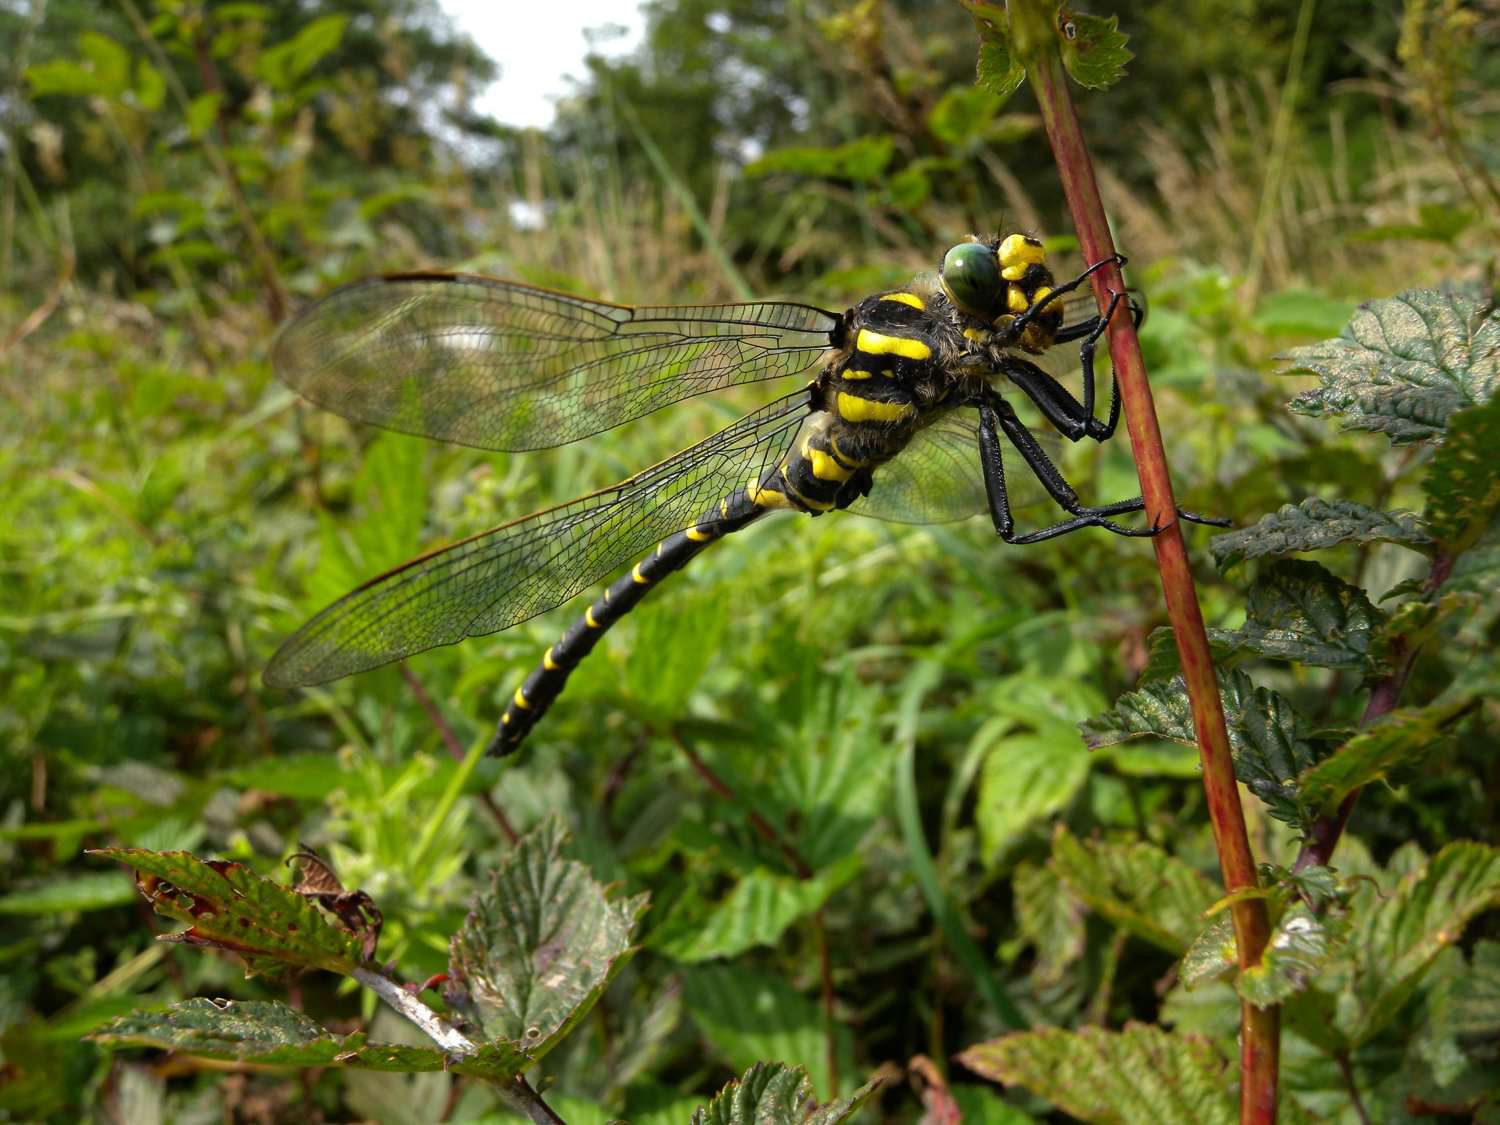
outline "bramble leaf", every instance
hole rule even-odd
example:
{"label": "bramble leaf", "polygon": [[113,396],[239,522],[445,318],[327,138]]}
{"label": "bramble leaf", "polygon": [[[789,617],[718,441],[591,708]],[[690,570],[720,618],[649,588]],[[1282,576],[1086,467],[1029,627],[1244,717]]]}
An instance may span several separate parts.
{"label": "bramble leaf", "polygon": [[1118,30],[1118,17],[1103,17],[1062,9],[1058,16],[1058,30],[1061,37],[1061,53],[1064,66],[1075,81],[1087,89],[1102,89],[1113,85],[1124,76],[1126,65],[1134,56],[1125,46],[1128,36]]}
{"label": "bramble leaf", "polygon": [[190,924],[187,930],[159,936],[158,940],[225,949],[244,958],[248,976],[282,977],[297,968],[319,968],[348,975],[363,962],[360,937],[335,926],[316,907],[290,888],[264,878],[239,863],[219,860],[202,860],[186,852],[154,852],[142,849],[114,848],[89,852],[124,863],[137,871],[137,886],[158,913]]}
{"label": "bramble leaf", "polygon": [[1442,438],[1451,414],[1489,399],[1500,379],[1500,313],[1470,295],[1433,290],[1409,290],[1394,298],[1363,303],[1338,338],[1292,350],[1283,357],[1292,363],[1282,373],[1319,375],[1321,385],[1298,395],[1289,406],[1294,412],[1314,416],[1341,416],[1343,428],[1385,433],[1394,444]]}
{"label": "bramble leaf", "polygon": [[[1454,556],[1473,546],[1493,522],[1500,505],[1500,397],[1476,408],[1460,411],[1451,417],[1445,440],[1432,459],[1424,485],[1428,498],[1425,516],[1430,533],[1446,553]],[[1496,347],[1500,349],[1500,331],[1496,332]]]}
{"label": "bramble leaf", "polygon": [[1258,574],[1247,596],[1247,623],[1237,631],[1213,630],[1215,639],[1234,648],[1247,649],[1263,657],[1322,667],[1359,669],[1368,675],[1376,671],[1371,642],[1384,617],[1361,589],[1343,581],[1317,563],[1304,560],[1278,560]]}
{"label": "bramble leaf", "polygon": [[217,1000],[197,998],[174,1004],[163,1011],[139,1011],[112,1021],[87,1037],[109,1049],[137,1046],[175,1051],[195,1056],[266,1065],[309,1067],[340,1066],[388,1072],[455,1072],[495,1079],[512,1078],[533,1062],[509,1044],[490,1045],[459,1060],[436,1047],[367,1043],[362,1032],[337,1037],[301,1013],[279,1002]]}
{"label": "bramble leaf", "polygon": [[1391,712],[1374,725],[1362,731],[1321,761],[1304,771],[1298,781],[1301,798],[1307,808],[1315,812],[1330,812],[1349,793],[1385,775],[1399,766],[1417,761],[1432,751],[1444,735],[1444,728],[1471,705],[1471,700],[1461,698],[1444,704]]}
{"label": "bramble leaf", "polygon": [[1276,512],[1263,517],[1253,526],[1213,538],[1209,545],[1219,570],[1226,570],[1248,559],[1321,550],[1345,543],[1391,542],[1422,551],[1430,549],[1432,540],[1417,516],[1404,512],[1382,512],[1354,502],[1310,497],[1295,505],[1284,505]]}
{"label": "bramble leaf", "polygon": [[1176,955],[1185,951],[1202,927],[1202,914],[1216,900],[1215,888],[1205,876],[1151,843],[1083,843],[1060,827],[1054,836],[1052,865],[1068,888],[1094,910],[1114,924]]}
{"label": "bramble leaf", "polygon": [[630,936],[648,900],[645,894],[612,902],[584,865],[561,857],[562,832],[553,821],[525,837],[496,872],[489,890],[478,895],[462,928],[451,939],[449,1001],[475,1019],[490,1041],[508,1040],[524,1048],[533,1058],[541,1058],[590,1010],[631,953]]}

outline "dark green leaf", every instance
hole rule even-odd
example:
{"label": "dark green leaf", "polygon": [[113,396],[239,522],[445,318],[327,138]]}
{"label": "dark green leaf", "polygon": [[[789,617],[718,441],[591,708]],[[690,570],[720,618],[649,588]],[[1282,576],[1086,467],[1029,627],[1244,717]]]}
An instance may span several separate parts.
{"label": "dark green leaf", "polygon": [[[1170,626],[1161,626],[1152,630],[1147,639],[1147,663],[1137,682],[1142,686],[1155,681],[1168,680],[1181,673],[1180,659],[1173,631]],[[1222,638],[1234,635],[1222,630],[1209,630],[1211,656],[1216,668],[1223,668],[1233,661],[1233,650]]]}
{"label": "dark green leaf", "polygon": [[1134,55],[1125,47],[1128,37],[1118,30],[1118,18],[1094,16],[1063,8],[1059,13],[1058,29],[1062,39],[1062,57],[1064,65],[1075,81],[1087,89],[1102,89],[1111,86],[1124,76],[1126,65]]}
{"label": "dark green leaf", "polygon": [[[1446,438],[1432,459],[1424,485],[1428,498],[1425,517],[1431,535],[1446,554],[1457,555],[1473,546],[1493,522],[1500,507],[1500,397],[1479,407],[1457,412],[1449,420]],[[1495,332],[1495,347],[1500,350],[1500,331]]]}
{"label": "dark green leaf", "polygon": [[989,93],[1005,98],[1019,88],[1025,77],[1024,68],[1011,52],[1007,43],[1002,40],[987,37],[980,47],[976,76],[978,85]]}
{"label": "dark green leaf", "polygon": [[111,1049],[136,1046],[158,1048],[196,1056],[266,1065],[309,1067],[340,1066],[388,1072],[455,1072],[495,1079],[511,1078],[533,1062],[508,1044],[486,1046],[474,1054],[457,1060],[436,1047],[366,1043],[363,1032],[337,1037],[301,1013],[279,1002],[213,1000],[197,997],[157,1012],[141,1011],[115,1020],[87,1037]]}
{"label": "dark green leaf", "polygon": [[1305,771],[1298,782],[1303,802],[1311,810],[1325,812],[1333,811],[1348,793],[1386,775],[1393,769],[1418,762],[1434,750],[1444,737],[1445,728],[1472,704],[1466,699],[1458,699],[1440,705],[1394,711],[1341,746],[1331,755]]}
{"label": "dark green leaf", "polygon": [[1317,388],[1300,393],[1291,404],[1292,411],[1313,416],[1342,416],[1344,428],[1383,432],[1396,444],[1441,438],[1452,413],[1488,400],[1500,375],[1500,316],[1495,309],[1467,295],[1430,290],[1409,290],[1394,298],[1361,304],[1340,337],[1290,351],[1283,357],[1292,363],[1283,374],[1315,374],[1322,380]]}
{"label": "dark green leaf", "polygon": [[189,923],[187,930],[161,936],[160,940],[224,949],[240,955],[247,963],[247,975],[281,976],[297,968],[319,968],[348,975],[362,962],[360,937],[334,926],[321,911],[292,889],[262,877],[237,862],[199,859],[185,852],[155,852],[138,849],[103,849],[89,853],[120,861],[138,871],[137,886],[159,914]]}
{"label": "dark green leaf", "polygon": [[1274,930],[1258,964],[1242,971],[1236,981],[1236,988],[1241,997],[1260,1007],[1278,1004],[1297,992],[1304,990],[1326,962],[1334,946],[1330,921],[1314,916],[1305,906],[1298,904],[1285,913]]}
{"label": "dark green leaf", "polygon": [[1247,623],[1237,631],[1216,631],[1216,639],[1233,647],[1247,649],[1263,657],[1323,667],[1359,669],[1368,675],[1376,670],[1371,654],[1372,639],[1384,616],[1372,605],[1363,590],[1339,579],[1320,565],[1307,560],[1278,560],[1260,572],[1247,595]]}
{"label": "dark green leaf", "polygon": [[709,1104],[696,1110],[690,1120],[692,1125],[789,1125],[802,1120],[813,1096],[806,1070],[783,1063],[757,1062],[739,1078],[732,1080],[721,1089]]}
{"label": "dark green leaf", "polygon": [[1206,877],[1151,843],[1082,843],[1060,827],[1054,839],[1052,864],[1065,885],[1090,907],[1116,925],[1175,954],[1183,953],[1202,928],[1202,915],[1216,899],[1216,890]]}
{"label": "dark green leaf", "polygon": [[1120,1032],[1089,1028],[1076,1032],[1048,1027],[1004,1036],[965,1050],[959,1057],[966,1067],[997,1082],[1023,1085],[1073,1117],[1086,1121],[1141,1125],[1234,1125],[1239,1119],[1232,1069],[1210,1043],[1202,1039],[1175,1035],[1154,1026],[1129,1024]]}
{"label": "dark green leaf", "polygon": [[1406,512],[1382,512],[1354,502],[1310,497],[1295,505],[1283,505],[1277,512],[1265,516],[1252,527],[1216,537],[1209,542],[1218,568],[1225,570],[1247,559],[1326,549],[1344,543],[1392,542],[1418,550],[1428,550],[1432,541],[1418,517]]}
{"label": "dark green leaf", "polygon": [[555,822],[549,822],[523,839],[495,873],[490,890],[478,896],[461,930],[452,937],[450,965],[454,1003],[474,1017],[490,1041],[509,1040],[541,1059],[594,1004],[632,951],[629,938],[648,901],[644,894],[612,902],[583,865],[561,857],[562,834]]}

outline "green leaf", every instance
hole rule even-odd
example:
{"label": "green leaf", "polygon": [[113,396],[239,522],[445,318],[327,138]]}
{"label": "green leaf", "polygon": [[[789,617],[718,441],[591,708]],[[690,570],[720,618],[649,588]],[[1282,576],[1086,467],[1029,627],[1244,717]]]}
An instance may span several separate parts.
{"label": "green leaf", "polygon": [[783,1063],[757,1062],[739,1078],[731,1080],[719,1091],[708,1105],[697,1109],[690,1119],[691,1125],[777,1125],[802,1121],[813,1096],[806,1070]]}
{"label": "green leaf", "polygon": [[1262,1008],[1279,1003],[1306,988],[1326,963],[1335,944],[1331,931],[1335,925],[1325,918],[1315,917],[1305,906],[1298,904],[1285,913],[1274,930],[1258,964],[1242,971],[1236,981],[1236,989],[1241,997]]}
{"label": "green leaf", "polygon": [[1114,924],[1176,955],[1184,952],[1202,928],[1202,915],[1218,897],[1212,883],[1204,876],[1151,843],[1083,843],[1059,827],[1054,839],[1052,862],[1060,879],[1086,904]]}
{"label": "green leaf", "polygon": [[[1433,457],[1424,484],[1428,499],[1425,516],[1430,533],[1446,554],[1457,555],[1473,546],[1494,521],[1500,501],[1500,397],[1477,408],[1459,411],[1450,418],[1446,438]],[[1496,347],[1500,349],[1500,332],[1496,332]]]}
{"label": "green leaf", "polygon": [[1310,497],[1295,505],[1283,505],[1277,512],[1265,516],[1252,527],[1212,538],[1210,546],[1219,569],[1226,570],[1247,559],[1321,550],[1349,542],[1359,543],[1388,542],[1423,551],[1430,549],[1432,540],[1417,516],[1404,512],[1382,512],[1354,502]]}
{"label": "green leaf", "polygon": [[1182,984],[1190,989],[1223,976],[1237,968],[1237,948],[1232,915],[1225,909],[1217,913],[1209,923],[1193,940],[1183,957],[1179,971]]}
{"label": "green leaf", "polygon": [[367,1043],[363,1032],[337,1037],[295,1009],[276,1001],[238,1001],[197,998],[172,1005],[164,1011],[141,1011],[116,1019],[87,1037],[107,1048],[150,1047],[203,1057],[264,1065],[311,1067],[338,1066],[388,1072],[455,1072],[493,1079],[513,1078],[533,1062],[509,1044],[490,1045],[458,1060],[437,1047]]}
{"label": "green leaf", "polygon": [[666,924],[653,933],[650,945],[657,950],[682,962],[696,962],[734,956],[756,947],[776,943],[792,923],[820,908],[833,892],[850,881],[863,866],[859,855],[849,854],[842,861],[807,880],[758,868],[737,882],[724,901],[700,918],[695,912],[680,925]]}
{"label": "green leaf", "polygon": [[[706,1038],[735,1070],[745,1070],[762,1059],[795,1059],[807,1066],[815,1092],[832,1090],[822,1016],[817,1007],[776,976],[736,964],[693,969],[685,978],[684,1004]],[[848,1026],[839,1023],[830,1029],[841,1073],[853,1072],[852,1037]]]}
{"label": "green leaf", "polygon": [[979,831],[982,862],[993,864],[1007,846],[1028,829],[1069,805],[1087,780],[1091,764],[1090,755],[1071,727],[1059,725],[1051,728],[1049,733],[1005,735],[1007,725],[988,723],[976,735],[975,742],[991,744],[983,761],[978,787],[975,817]]}
{"label": "green leaf", "polygon": [[[1307,723],[1284,698],[1270,689],[1258,688],[1242,670],[1219,671],[1219,684],[1237,777],[1266,804],[1272,816],[1295,825],[1303,824],[1306,815],[1297,790],[1297,776],[1315,762],[1318,754],[1309,741],[1311,733]],[[1196,738],[1185,683],[1180,676],[1169,681],[1149,684],[1118,699],[1113,710],[1078,724],[1089,747],[1108,746],[1126,739],[1151,736],[1195,746]]]}
{"label": "green leaf", "polygon": [[1384,618],[1360,588],[1346,583],[1318,564],[1307,560],[1278,560],[1259,573],[1247,596],[1247,623],[1237,631],[1215,631],[1215,639],[1239,649],[1246,649],[1264,657],[1321,667],[1358,669],[1368,675],[1376,670],[1371,651],[1372,639]]}
{"label": "green leaf", "polygon": [[1234,1075],[1225,1060],[1208,1041],[1194,1037],[1178,1036],[1154,1026],[1131,1023],[1118,1033],[1090,1027],[1074,1032],[1052,1027],[1010,1034],[970,1048],[958,1056],[966,1067],[997,1082],[1023,1085],[1071,1116],[1085,1121],[1139,1125],[1234,1125],[1239,1120]]}
{"label": "green leaf", "polygon": [[348,15],[331,15],[316,19],[302,27],[292,39],[265,49],[257,60],[256,70],[274,89],[287,90],[340,44],[349,21]]}
{"label": "green leaf", "polygon": [[190,103],[184,116],[190,133],[195,139],[200,138],[216,122],[223,97],[222,91],[213,91],[196,96]]}
{"label": "green leaf", "polygon": [[1118,31],[1118,17],[1100,17],[1064,9],[1059,12],[1058,29],[1062,39],[1061,52],[1064,66],[1076,82],[1087,89],[1102,89],[1113,85],[1124,76],[1126,65],[1134,55],[1124,46],[1129,37]]}
{"label": "green leaf", "polygon": [[1005,100],[986,89],[960,86],[948,89],[928,114],[927,125],[933,135],[948,145],[960,148],[982,140],[988,126]]}
{"label": "green leaf", "polygon": [[155,852],[138,849],[111,848],[88,853],[119,861],[137,870],[137,886],[158,913],[190,924],[186,930],[160,936],[158,940],[229,950],[244,958],[249,976],[283,977],[296,968],[319,968],[348,975],[363,962],[360,937],[333,925],[314,905],[293,890],[258,875],[241,864],[219,860],[202,860],[186,852]]}
{"label": "green leaf", "polygon": [[1005,41],[987,36],[980,48],[976,72],[976,80],[981,89],[1005,99],[1020,87],[1025,77],[1024,67],[1014,55]]}
{"label": "green leaf", "polygon": [[876,1077],[868,1081],[849,1096],[834,1100],[814,1111],[805,1121],[805,1125],[836,1125],[848,1119],[870,1100],[884,1083],[884,1077]]}
{"label": "green leaf", "polygon": [[620,675],[631,697],[640,703],[648,714],[672,719],[687,710],[687,701],[718,650],[727,625],[729,600],[712,592],[703,596],[683,597],[680,592],[675,601],[655,603],[636,613],[635,651],[652,653],[651,660],[627,660]]}
{"label": "green leaf", "polygon": [[451,1001],[477,1021],[490,1041],[510,1040],[536,1059],[543,1057],[577,1021],[587,1014],[632,952],[630,936],[649,900],[646,894],[611,902],[583,864],[561,858],[562,830],[551,820],[525,837],[495,873],[489,890],[477,896],[461,930],[452,937],[450,959]]}
{"label": "green leaf", "polygon": [[1083,904],[1060,878],[1056,866],[1022,863],[1012,877],[1016,923],[1020,937],[1032,944],[1037,958],[1031,974],[1041,985],[1054,984],[1061,980],[1068,967],[1083,955],[1085,942],[1085,924]]}
{"label": "green leaf", "polygon": [[117,871],[86,873],[68,876],[42,884],[12,891],[0,897],[0,915],[42,914],[53,915],[71,911],[88,911],[119,906],[134,900],[135,893],[130,881]]}
{"label": "green leaf", "polygon": [[1442,438],[1451,414],[1489,399],[1500,376],[1500,312],[1465,294],[1411,289],[1394,298],[1362,304],[1338,338],[1292,350],[1283,357],[1292,363],[1283,373],[1319,375],[1321,385],[1298,395],[1289,406],[1294,412],[1314,416],[1341,416],[1343,428],[1385,433],[1394,444]]}
{"label": "green leaf", "polygon": [[867,182],[878,178],[889,164],[895,152],[895,140],[886,134],[859,138],[839,146],[825,147],[790,147],[769,151],[744,169],[747,175],[760,176],[780,173],[859,182]]}
{"label": "green leaf", "polygon": [[1416,763],[1433,751],[1444,738],[1446,727],[1472,704],[1470,700],[1458,699],[1441,705],[1393,711],[1340,747],[1332,754],[1304,772],[1297,783],[1305,807],[1315,812],[1328,813],[1337,807],[1347,794],[1387,774],[1402,765]]}

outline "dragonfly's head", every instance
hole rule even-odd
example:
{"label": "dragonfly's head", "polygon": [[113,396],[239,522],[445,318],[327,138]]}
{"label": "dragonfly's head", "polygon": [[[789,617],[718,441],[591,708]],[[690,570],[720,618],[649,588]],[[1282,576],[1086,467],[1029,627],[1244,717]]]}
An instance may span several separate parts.
{"label": "dragonfly's head", "polygon": [[[939,282],[946,297],[963,314],[1001,332],[1051,291],[1054,279],[1044,263],[1045,251],[1040,240],[1020,234],[987,241],[973,240],[953,246],[945,255],[939,271]],[[1062,305],[1055,300],[1029,319],[1016,342],[1026,350],[1039,353],[1049,347],[1062,319]]]}

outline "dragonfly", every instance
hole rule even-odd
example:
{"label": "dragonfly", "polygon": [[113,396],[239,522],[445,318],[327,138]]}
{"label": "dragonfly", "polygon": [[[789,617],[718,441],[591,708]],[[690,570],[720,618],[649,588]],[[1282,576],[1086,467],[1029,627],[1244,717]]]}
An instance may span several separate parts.
{"label": "dragonfly", "polygon": [[[622,306],[470,273],[402,272],[339,287],[286,324],[272,345],[272,366],[280,379],[312,403],[358,422],[490,450],[530,451],[582,440],[680,401],[743,384],[801,375],[806,382],[710,436],[619,483],[433,550],[364,583],[308,620],[277,651],[263,675],[270,686],[308,686],[359,673],[443,645],[505,629],[549,610],[623,570],[513,691],[487,750],[514,753],[600,638],[656,586],[715,542],[772,513],[821,514],[843,510],[904,522],[945,522],[987,512],[999,538],[1009,544],[1030,544],[1091,527],[1123,536],[1151,536],[1163,526],[1119,522],[1144,508],[1140,497],[1089,507],[1004,396],[1019,391],[1063,439],[1105,442],[1115,434],[1121,405],[1112,362],[1109,404],[1102,419],[1096,409],[1095,348],[1123,300],[1139,324],[1140,305],[1113,291],[1104,310],[1068,323],[1064,310],[1087,296],[1080,286],[1115,255],[1059,285],[1049,270],[1041,240],[1016,233],[959,243],[947,250],[936,273],[867,297],[842,312],[785,301],[675,306]],[[1060,510],[1060,520],[1031,530],[1018,529],[1005,474],[1009,449]],[[1070,342],[1077,344],[1081,399],[1032,359]],[[1223,526],[1223,522],[1178,509],[1179,519]]]}

